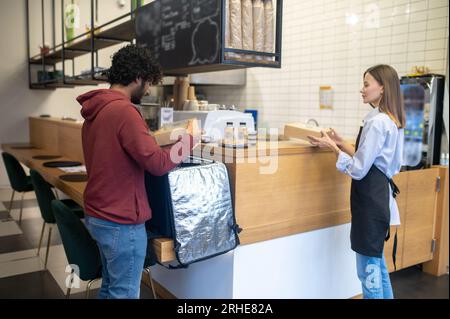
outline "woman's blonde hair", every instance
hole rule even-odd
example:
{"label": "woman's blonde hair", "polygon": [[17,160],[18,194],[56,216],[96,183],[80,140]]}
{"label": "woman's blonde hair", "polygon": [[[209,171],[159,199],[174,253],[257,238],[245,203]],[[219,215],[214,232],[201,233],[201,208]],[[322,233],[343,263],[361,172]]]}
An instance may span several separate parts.
{"label": "woman's blonde hair", "polygon": [[364,77],[368,73],[384,88],[384,92],[382,95],[379,107],[380,111],[385,113],[394,121],[398,128],[404,128],[406,124],[406,117],[404,109],[403,100],[400,85],[400,80],[398,74],[395,69],[388,65],[377,65],[370,68],[364,73]]}

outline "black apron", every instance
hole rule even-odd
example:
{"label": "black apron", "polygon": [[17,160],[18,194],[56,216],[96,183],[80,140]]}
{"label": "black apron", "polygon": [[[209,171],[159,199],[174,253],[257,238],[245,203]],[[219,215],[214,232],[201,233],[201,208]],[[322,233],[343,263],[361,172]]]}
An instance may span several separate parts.
{"label": "black apron", "polygon": [[[373,257],[381,258],[383,253],[384,246],[384,242],[388,240],[390,236],[390,212],[389,199],[390,201],[389,184],[392,187],[394,199],[399,192],[398,186],[373,164],[366,176],[360,180],[352,180],[351,189],[351,212],[352,216],[351,229],[351,249],[362,255]],[[358,149],[362,131],[361,126],[355,146],[356,150]],[[396,237],[395,235],[393,257],[395,266],[396,242]]]}

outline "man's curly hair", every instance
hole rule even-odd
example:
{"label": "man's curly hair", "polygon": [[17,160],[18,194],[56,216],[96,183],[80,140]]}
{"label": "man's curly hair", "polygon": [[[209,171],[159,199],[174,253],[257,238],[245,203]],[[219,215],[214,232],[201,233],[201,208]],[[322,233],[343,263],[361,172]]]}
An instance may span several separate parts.
{"label": "man's curly hair", "polygon": [[126,86],[138,79],[149,82],[153,85],[157,85],[161,83],[162,79],[162,74],[160,66],[155,61],[149,49],[138,47],[132,44],[124,47],[114,54],[112,58],[112,65],[108,72],[108,81],[111,85],[116,84],[120,84]]}

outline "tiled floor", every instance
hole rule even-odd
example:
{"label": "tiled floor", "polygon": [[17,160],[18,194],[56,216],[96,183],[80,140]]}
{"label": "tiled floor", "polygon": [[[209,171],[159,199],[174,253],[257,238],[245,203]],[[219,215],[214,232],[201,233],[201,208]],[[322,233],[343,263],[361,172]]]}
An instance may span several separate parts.
{"label": "tiled floor", "polygon": [[[36,253],[42,224],[37,202],[32,193],[27,194],[25,198],[22,223],[18,224],[20,197],[16,196],[11,213],[7,211],[11,194],[11,190],[0,189],[0,298],[16,298],[21,299],[36,298],[52,298],[59,299],[65,297],[66,289],[66,281],[70,271],[67,267],[67,261],[57,227],[53,230],[47,269],[43,269],[47,241],[45,236],[39,257]],[[449,299],[449,275],[437,278],[422,272],[419,267],[412,267],[390,275],[396,299],[426,299],[430,298]],[[72,289],[71,298],[85,298],[86,282],[80,282],[80,287]],[[152,298],[150,289],[144,285],[141,285],[141,298]],[[95,298],[100,282],[93,284],[91,298]]]}
{"label": "tiled floor", "polygon": [[449,299],[449,277],[448,275],[437,277],[424,273],[419,266],[415,266],[393,273],[391,276],[392,285],[394,290],[395,297],[398,299]]}
{"label": "tiled floor", "polygon": [[[68,264],[57,227],[53,227],[52,236],[48,260],[47,269],[44,269],[44,262],[47,244],[48,228],[46,228],[40,253],[37,257],[37,250],[43,222],[38,205],[33,193],[26,194],[24,198],[22,222],[19,224],[20,195],[16,195],[11,212],[8,211],[12,190],[0,189],[0,298],[64,298],[67,290],[66,282],[71,270],[67,268]],[[86,282],[80,281],[79,287],[72,287],[71,298],[85,298]],[[141,285],[141,298],[152,298],[151,290],[144,285]],[[95,297],[102,281],[93,284],[91,298]]]}

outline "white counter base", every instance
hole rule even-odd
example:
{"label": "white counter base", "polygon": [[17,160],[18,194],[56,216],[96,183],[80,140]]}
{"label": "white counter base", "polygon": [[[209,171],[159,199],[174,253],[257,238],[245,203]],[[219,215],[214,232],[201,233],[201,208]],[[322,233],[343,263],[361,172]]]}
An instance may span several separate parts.
{"label": "white counter base", "polygon": [[179,299],[214,299],[218,298],[229,299],[312,299],[316,298],[325,299],[331,298],[335,299],[348,298],[361,294],[361,286],[356,273],[355,254],[350,248],[350,224],[342,225],[238,247],[233,252],[198,263],[193,264],[187,269],[169,270],[159,265],[152,267],[152,274],[154,279]]}

